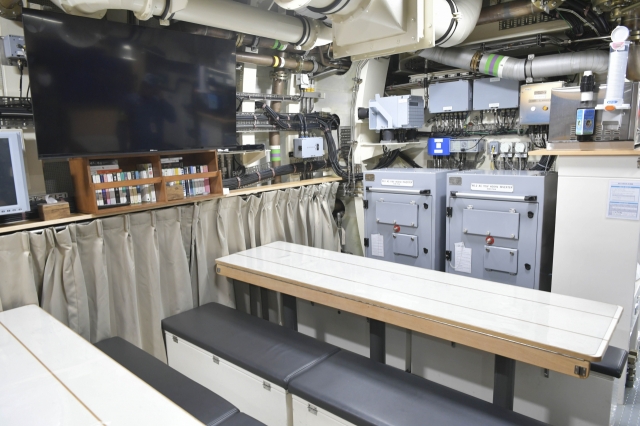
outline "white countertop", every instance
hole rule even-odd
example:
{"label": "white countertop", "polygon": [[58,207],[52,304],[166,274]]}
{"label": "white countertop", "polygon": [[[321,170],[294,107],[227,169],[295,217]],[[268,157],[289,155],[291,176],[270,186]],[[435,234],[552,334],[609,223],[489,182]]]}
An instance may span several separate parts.
{"label": "white countertop", "polygon": [[4,426],[32,424],[43,425],[107,424],[111,426],[126,425],[203,425],[199,421],[44,311],[36,306],[30,305],[0,313],[0,424]]}
{"label": "white countertop", "polygon": [[[559,371],[553,364],[566,361],[559,357],[568,357],[584,361],[599,361],[603,355],[622,312],[622,307],[597,302],[387,262],[282,242],[278,242],[217,259],[221,274],[275,290],[363,315],[477,348],[539,365],[544,362],[534,362],[537,353],[554,361],[541,366]],[[512,349],[505,353],[497,348],[505,342],[511,343]],[[572,374],[573,366],[566,366],[562,372]],[[461,330],[467,332],[463,337],[459,336]]]}

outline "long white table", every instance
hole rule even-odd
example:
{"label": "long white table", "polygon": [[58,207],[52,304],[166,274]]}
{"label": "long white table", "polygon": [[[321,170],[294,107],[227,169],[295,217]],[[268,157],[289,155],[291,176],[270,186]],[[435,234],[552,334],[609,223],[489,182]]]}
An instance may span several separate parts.
{"label": "long white table", "polygon": [[137,426],[142,425],[203,425],[199,421],[44,311],[36,306],[30,305],[0,313],[0,425],[79,425],[86,426],[107,424],[112,426],[127,425]]}
{"label": "long white table", "polygon": [[496,354],[508,358],[580,378],[588,377],[591,363],[602,359],[622,312],[622,307],[476,279],[282,242],[277,242],[218,259],[217,272],[222,275],[292,296],[308,300]]}

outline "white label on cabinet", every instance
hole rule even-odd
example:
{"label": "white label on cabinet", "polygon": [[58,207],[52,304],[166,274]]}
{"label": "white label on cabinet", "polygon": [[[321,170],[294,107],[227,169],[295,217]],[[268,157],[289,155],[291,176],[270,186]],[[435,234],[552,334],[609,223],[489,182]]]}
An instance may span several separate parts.
{"label": "white label on cabinet", "polygon": [[472,249],[465,247],[463,242],[455,243],[455,264],[454,269],[458,272],[471,273],[472,261]]}
{"label": "white label on cabinet", "polygon": [[480,183],[471,183],[471,190],[476,191],[500,192],[505,192],[510,193],[514,192],[514,186],[512,185],[490,184]]}
{"label": "white label on cabinet", "polygon": [[384,257],[384,239],[383,235],[379,234],[372,234],[371,237],[371,242],[372,254],[373,256]]}
{"label": "white label on cabinet", "polygon": [[412,187],[413,185],[413,180],[390,179],[389,179],[382,179],[380,183],[384,186],[395,186],[408,187]]}

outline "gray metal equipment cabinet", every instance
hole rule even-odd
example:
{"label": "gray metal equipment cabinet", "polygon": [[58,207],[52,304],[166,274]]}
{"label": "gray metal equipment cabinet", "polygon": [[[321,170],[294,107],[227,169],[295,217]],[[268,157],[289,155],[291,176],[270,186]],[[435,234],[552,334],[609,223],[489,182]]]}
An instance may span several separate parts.
{"label": "gray metal equipment cabinet", "polygon": [[393,168],[367,171],[364,176],[365,196],[365,256],[407,265],[442,271],[444,271],[446,184],[446,176],[451,171],[439,169],[414,169]]}
{"label": "gray metal equipment cabinet", "polygon": [[447,259],[446,272],[529,288],[550,291],[553,253],[557,181],[557,173],[526,171],[469,171],[448,174],[447,188],[446,253]]}

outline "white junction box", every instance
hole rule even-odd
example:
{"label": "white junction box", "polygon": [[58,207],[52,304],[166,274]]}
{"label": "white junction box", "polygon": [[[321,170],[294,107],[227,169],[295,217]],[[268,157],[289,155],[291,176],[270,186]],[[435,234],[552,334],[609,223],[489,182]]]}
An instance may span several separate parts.
{"label": "white junction box", "polygon": [[305,138],[295,138],[293,142],[294,148],[294,152],[293,156],[296,158],[307,158],[320,157],[324,155],[324,139],[321,137],[309,137]]}
{"label": "white junction box", "polygon": [[293,422],[291,412],[291,396],[285,389],[241,368],[186,341],[175,336],[171,333],[165,332],[167,351],[168,365],[176,370],[222,397],[234,405],[241,411],[270,426],[291,426]]}

